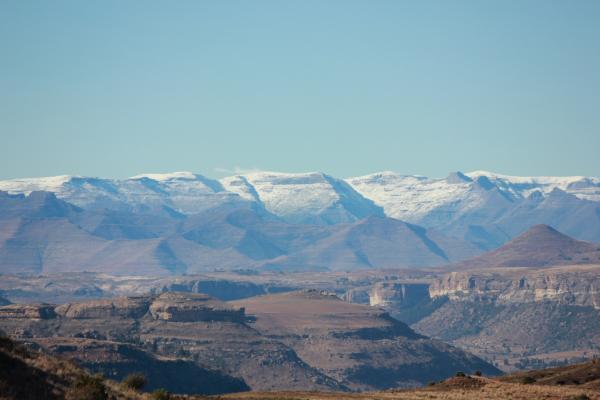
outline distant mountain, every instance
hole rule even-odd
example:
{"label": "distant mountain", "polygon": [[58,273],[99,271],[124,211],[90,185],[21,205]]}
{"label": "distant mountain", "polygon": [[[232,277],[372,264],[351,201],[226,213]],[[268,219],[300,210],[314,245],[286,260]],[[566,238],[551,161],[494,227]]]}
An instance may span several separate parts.
{"label": "distant mountain", "polygon": [[290,255],[267,261],[265,267],[272,269],[312,270],[344,270],[376,268],[416,268],[440,266],[457,259],[464,259],[479,253],[476,247],[466,242],[447,237],[419,226],[392,219],[373,216],[351,224],[339,225],[330,230],[330,234],[317,241],[312,245]]}
{"label": "distant mountain", "polygon": [[372,202],[358,193],[346,182],[321,173],[287,174],[283,173],[262,172],[244,175],[240,175],[222,179],[221,182],[226,189],[238,194],[245,199],[260,202],[264,205],[265,209],[289,222],[298,223],[321,223],[330,224],[352,222],[371,215],[384,216],[383,210]]}
{"label": "distant mountain", "polygon": [[348,179],[348,183],[361,194],[383,208],[387,216],[435,229],[447,235],[465,239],[485,250],[496,248],[536,224],[549,224],[581,240],[600,242],[600,179],[583,177],[513,177],[481,171],[464,174],[456,172],[443,179],[431,179],[419,176],[409,176],[386,172]]}
{"label": "distant mountain", "polygon": [[581,264],[600,264],[600,244],[596,244],[577,240],[561,233],[547,225],[536,225],[498,249],[481,255],[452,266],[452,268],[524,267],[541,267],[558,265]]}
{"label": "distant mountain", "polygon": [[59,198],[86,209],[108,209],[139,212],[155,212],[167,209],[184,214],[195,214],[226,205],[236,205],[244,207],[244,203],[254,203],[289,222],[312,224],[331,224],[356,221],[369,215],[384,215],[383,210],[351,188],[346,182],[321,173],[288,174],[263,172],[230,177],[217,181],[187,171],[168,174],[144,174],[121,180],[68,176],[0,181],[0,189],[13,194],[28,194],[33,191],[46,191],[54,193]]}
{"label": "distant mountain", "polygon": [[139,212],[104,209],[83,209],[72,205],[47,192],[32,192],[29,196],[0,194],[0,273],[20,273],[39,274],[78,271],[91,271],[115,274],[166,275],[241,268],[280,270],[348,270],[364,268],[415,268],[436,266],[465,259],[480,253],[476,247],[464,241],[447,237],[434,231],[385,217],[371,216],[351,223],[325,224],[295,224],[287,222],[255,203],[224,204],[196,214],[188,215],[170,212]]}
{"label": "distant mountain", "polygon": [[[496,249],[535,224],[547,224],[579,240],[600,242],[600,179],[587,177],[514,177],[482,171],[468,173],[454,172],[441,179],[384,172],[342,180],[319,172],[303,173],[255,172],[216,180],[188,172],[161,174],[143,174],[122,180],[72,176],[20,179],[0,181],[0,189],[12,194],[28,195],[36,191],[46,191],[80,209],[101,213],[103,217],[85,221],[81,226],[88,230],[92,224],[98,224],[97,232],[107,239],[130,238],[133,234],[144,235],[148,232],[124,232],[126,226],[151,225],[142,221],[126,222],[134,213],[136,218],[162,217],[169,220],[225,209],[248,209],[284,223],[322,226],[354,223],[371,216],[392,218],[423,227],[474,245],[481,251]],[[151,236],[165,236],[167,227],[159,223],[156,229],[151,229]],[[263,249],[270,254],[276,250]]]}

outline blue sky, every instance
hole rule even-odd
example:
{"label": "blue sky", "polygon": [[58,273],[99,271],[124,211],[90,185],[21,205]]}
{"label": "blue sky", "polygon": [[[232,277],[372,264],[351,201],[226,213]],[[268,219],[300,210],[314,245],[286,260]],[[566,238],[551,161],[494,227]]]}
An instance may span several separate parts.
{"label": "blue sky", "polygon": [[323,171],[341,178],[383,170],[442,177],[450,171],[484,169],[515,175],[600,175],[600,1],[293,1],[42,1],[8,0],[0,2],[0,178],[69,174],[124,177],[143,172],[189,170],[216,177],[238,170]]}

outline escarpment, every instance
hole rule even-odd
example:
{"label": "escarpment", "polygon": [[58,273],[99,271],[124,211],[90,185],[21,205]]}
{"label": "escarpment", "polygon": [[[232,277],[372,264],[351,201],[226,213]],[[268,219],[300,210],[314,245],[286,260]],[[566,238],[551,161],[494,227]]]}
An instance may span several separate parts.
{"label": "escarpment", "polygon": [[507,304],[541,302],[555,302],[560,304],[578,306],[588,306],[600,310],[600,266],[580,266],[576,267],[557,267],[540,270],[498,270],[453,272],[433,281],[429,289],[430,297],[435,298],[445,296],[454,301],[464,301],[491,300],[499,304]]}
{"label": "escarpment", "polygon": [[153,318],[168,321],[186,322],[203,321],[222,321],[243,322],[245,317],[245,313],[243,308],[236,309],[220,301],[213,299],[207,295],[201,294],[184,293],[166,292],[153,301],[149,308],[150,313]]}

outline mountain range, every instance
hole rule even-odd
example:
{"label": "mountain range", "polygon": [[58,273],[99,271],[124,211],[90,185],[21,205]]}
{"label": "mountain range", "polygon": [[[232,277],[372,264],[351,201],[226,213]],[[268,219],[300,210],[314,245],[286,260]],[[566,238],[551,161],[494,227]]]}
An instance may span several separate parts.
{"label": "mountain range", "polygon": [[88,270],[121,274],[157,275],[191,273],[217,269],[251,268],[273,270],[346,270],[370,268],[424,268],[457,263],[503,245],[536,224],[547,224],[579,240],[600,242],[600,179],[581,177],[512,177],[479,171],[465,174],[456,172],[441,180],[386,172],[342,180],[322,173],[297,174],[258,172],[215,180],[193,173],[145,174],[122,180],[69,176],[0,181],[0,273],[38,273]]}
{"label": "mountain range", "polygon": [[33,191],[46,191],[55,193],[57,197],[85,209],[104,209],[144,212],[172,212],[186,214],[194,214],[223,205],[240,206],[245,203],[251,203],[288,222],[307,224],[334,224],[355,221],[371,215],[386,216],[465,238],[486,248],[496,247],[535,224],[545,223],[581,240],[600,241],[600,214],[598,210],[600,199],[600,179],[580,176],[566,177],[514,177],[482,171],[468,173],[455,172],[442,179],[432,179],[420,176],[383,172],[355,178],[339,179],[323,173],[292,173],[258,172],[228,177],[216,180],[188,172],[178,172],[166,174],[144,174],[121,180],[73,176],[20,179],[0,181],[0,190],[13,194],[27,194]]}

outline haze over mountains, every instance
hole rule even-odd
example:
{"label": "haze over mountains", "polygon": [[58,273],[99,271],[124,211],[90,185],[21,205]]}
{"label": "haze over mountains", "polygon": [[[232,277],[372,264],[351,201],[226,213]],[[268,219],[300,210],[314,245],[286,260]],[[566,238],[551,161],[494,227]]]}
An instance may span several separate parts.
{"label": "haze over mountains", "polygon": [[456,263],[500,246],[536,224],[547,224],[577,239],[600,242],[600,179],[580,177],[552,178],[518,178],[483,172],[453,173],[444,179],[430,179],[387,172],[343,180],[320,173],[293,174],[260,172],[214,180],[193,173],[179,172],[170,174],[145,174],[122,180],[66,176],[12,180],[0,182],[0,239],[0,264],[4,273],[40,273],[84,270],[126,274],[149,274],[158,275],[201,272],[206,270],[248,268],[286,271],[299,270],[347,270],[369,268],[421,268]]}

